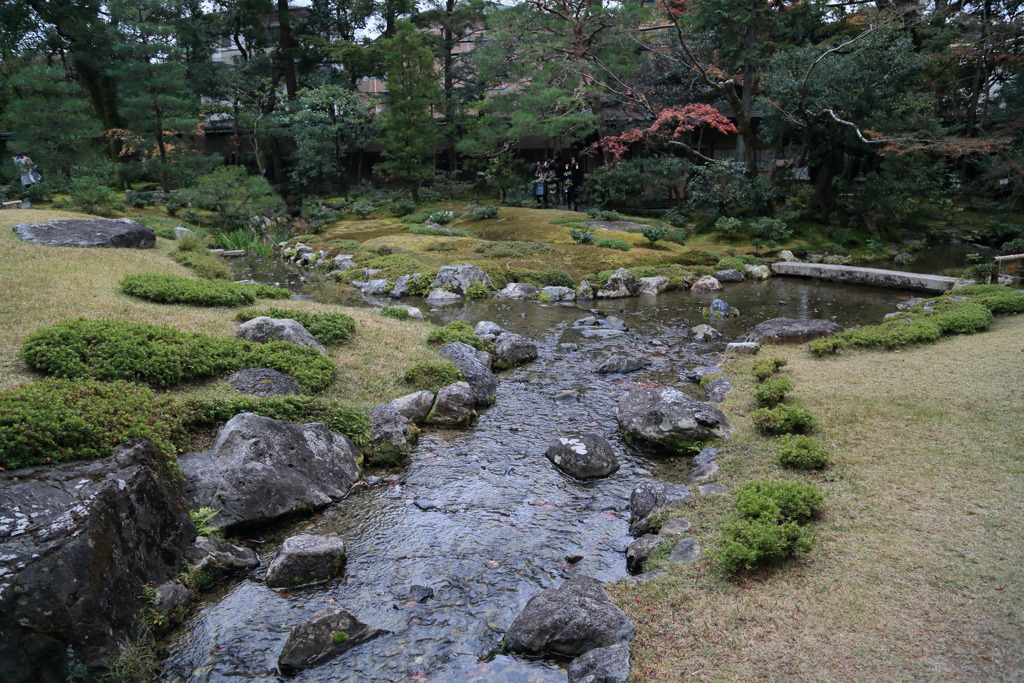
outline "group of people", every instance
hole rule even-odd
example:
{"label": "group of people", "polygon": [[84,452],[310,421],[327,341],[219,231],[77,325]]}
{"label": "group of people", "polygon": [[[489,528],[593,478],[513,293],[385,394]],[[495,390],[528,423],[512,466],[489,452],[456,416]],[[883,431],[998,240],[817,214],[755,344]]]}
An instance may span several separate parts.
{"label": "group of people", "polygon": [[14,156],[13,161],[19,173],[21,182],[23,186],[28,186],[36,182],[38,182],[43,178],[35,168],[35,164],[27,154],[22,153]]}
{"label": "group of people", "polygon": [[570,211],[579,211],[579,202],[584,176],[584,172],[576,157],[571,158],[568,162],[563,162],[559,152],[555,152],[551,158],[537,162],[534,172],[533,192],[538,208],[548,208],[553,197],[554,205],[566,204]]}

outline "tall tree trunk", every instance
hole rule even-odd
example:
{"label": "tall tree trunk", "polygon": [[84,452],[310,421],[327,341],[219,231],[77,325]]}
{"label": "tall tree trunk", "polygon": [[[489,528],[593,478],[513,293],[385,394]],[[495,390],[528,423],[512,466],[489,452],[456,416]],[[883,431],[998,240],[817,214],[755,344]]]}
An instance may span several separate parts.
{"label": "tall tree trunk", "polygon": [[288,6],[288,0],[277,0],[278,17],[280,32],[280,41],[278,51],[285,83],[286,92],[288,100],[294,100],[297,93],[297,79],[294,61],[291,25],[291,17]]}
{"label": "tall tree trunk", "polygon": [[844,150],[841,144],[834,142],[818,170],[815,180],[814,193],[809,207],[817,210],[820,218],[823,222],[827,222],[836,205],[836,194],[833,181],[836,176],[840,174],[843,168]]}

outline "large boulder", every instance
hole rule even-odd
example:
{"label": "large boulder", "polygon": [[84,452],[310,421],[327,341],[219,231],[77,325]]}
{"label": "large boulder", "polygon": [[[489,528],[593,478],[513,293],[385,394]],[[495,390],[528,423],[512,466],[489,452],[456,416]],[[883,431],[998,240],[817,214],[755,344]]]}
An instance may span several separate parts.
{"label": "large boulder", "polygon": [[427,303],[442,305],[454,303],[464,300],[461,295],[442,288],[433,288],[426,298]]}
{"label": "large boulder", "polygon": [[578,479],[587,479],[605,477],[617,471],[619,467],[612,445],[604,438],[594,433],[584,433],[577,436],[561,437],[552,442],[547,449],[545,455],[559,469]]}
{"label": "large boulder", "polygon": [[613,355],[600,363],[595,371],[599,374],[613,374],[634,372],[642,369],[646,367],[648,363],[646,359],[632,356]]}
{"label": "large boulder", "polygon": [[691,288],[691,292],[700,294],[715,291],[720,291],[722,286],[718,279],[712,276],[703,276],[694,283]]}
{"label": "large boulder", "polygon": [[563,302],[574,301],[576,298],[576,293],[574,289],[562,286],[546,286],[542,288],[542,290],[552,302]]}
{"label": "large boulder", "polygon": [[624,268],[619,268],[613,275],[609,277],[604,286],[595,294],[599,298],[618,298],[636,296],[640,293],[641,284],[638,278],[631,272]]}
{"label": "large boulder", "polygon": [[494,293],[494,298],[509,300],[529,300],[536,299],[539,295],[541,290],[536,286],[526,283],[509,283],[502,289]]}
{"label": "large boulder", "polygon": [[538,654],[554,654],[574,657],[595,649],[629,641],[635,636],[635,629],[624,613],[609,600],[599,581],[590,577],[582,576],[570,579],[557,588],[547,589],[532,597],[507,632],[505,642],[506,651],[515,653]]}
{"label": "large boulder", "polygon": [[0,679],[8,683],[55,683],[70,680],[69,659],[77,660],[92,669],[102,665],[117,648],[118,639],[129,636],[144,605],[141,586],[164,583],[180,572],[184,548],[195,538],[195,528],[165,462],[150,442],[136,438],[114,449],[112,457],[88,463],[10,471],[0,474]]}
{"label": "large boulder", "polygon": [[441,388],[437,393],[432,411],[427,419],[428,422],[443,426],[468,426],[476,416],[474,409],[475,401],[473,390],[467,382],[458,382]]}
{"label": "large boulder", "polygon": [[326,348],[296,320],[271,318],[266,316],[259,316],[241,324],[236,331],[236,337],[248,341],[258,343],[266,343],[272,341],[282,341],[302,346],[311,347],[326,355]]}
{"label": "large boulder", "polygon": [[765,265],[757,265],[745,264],[744,269],[746,276],[758,280],[765,280],[772,277],[771,269]]}
{"label": "large boulder", "polygon": [[286,539],[269,565],[265,575],[265,584],[270,587],[290,587],[332,579],[341,574],[346,562],[346,553],[344,541],[340,537],[329,535],[301,534]]}
{"label": "large boulder", "polygon": [[368,296],[381,296],[389,294],[392,290],[392,286],[389,280],[384,278],[370,280],[364,283],[360,288],[361,294]]}
{"label": "large boulder", "polygon": [[235,372],[227,378],[228,383],[238,392],[262,397],[275,396],[298,395],[303,392],[295,380],[290,376],[273,369],[265,368],[250,368]]}
{"label": "large boulder", "polygon": [[404,456],[411,452],[416,438],[416,432],[409,427],[409,420],[399,412],[398,408],[392,402],[375,407],[370,416],[370,441],[378,458],[390,459],[396,456]]}
{"label": "large boulder", "polygon": [[392,290],[389,292],[389,296],[393,298],[400,298],[408,295],[409,291],[410,283],[417,283],[422,276],[418,273],[410,275],[403,275],[398,277]]}
{"label": "large boulder", "polygon": [[292,629],[278,658],[278,668],[283,675],[290,676],[300,671],[322,665],[356,646],[388,633],[386,631],[366,625],[342,608],[333,608],[321,612]]}
{"label": "large boulder", "polygon": [[436,277],[429,287],[433,288],[443,288],[465,296],[469,287],[475,283],[481,283],[490,288],[494,287],[487,273],[477,266],[465,264],[454,266],[445,266],[440,269]]}
{"label": "large boulder", "polygon": [[442,346],[439,351],[440,355],[448,360],[460,370],[473,391],[475,406],[488,406],[494,402],[497,389],[497,382],[492,371],[477,355],[475,348],[462,342],[452,342]]}
{"label": "large boulder", "polygon": [[721,282],[736,283],[745,281],[746,277],[743,273],[736,269],[725,269],[716,271],[714,278]]}
{"label": "large boulder", "polygon": [[428,416],[433,405],[435,396],[433,392],[423,390],[400,397],[391,401],[391,403],[401,415],[411,422],[418,422],[423,420]]}
{"label": "large boulder", "polygon": [[667,289],[670,282],[669,278],[664,276],[653,276],[649,277],[643,277],[639,279],[640,287],[639,294],[658,295]]}
{"label": "large boulder", "polygon": [[664,453],[678,454],[701,442],[717,438],[728,438],[734,429],[719,409],[690,397],[671,386],[652,389],[637,388],[630,391],[620,401],[617,407],[617,419],[620,427],[628,439],[643,442]]}
{"label": "large boulder", "polygon": [[692,339],[697,342],[713,341],[719,339],[723,336],[721,332],[707,324],[700,324],[691,328]]}
{"label": "large boulder", "polygon": [[523,336],[505,331],[497,340],[493,360],[495,366],[500,369],[506,369],[517,366],[529,361],[535,360],[538,356],[538,350],[536,342]]}
{"label": "large boulder", "polygon": [[622,642],[611,646],[593,649],[573,660],[570,664],[568,671],[568,683],[628,683],[630,678],[630,649],[628,643]]}
{"label": "large boulder", "polygon": [[763,322],[754,327],[746,336],[746,340],[759,343],[790,344],[801,344],[820,337],[828,336],[842,332],[844,328],[831,320],[819,319],[802,320],[786,318],[775,318]]}
{"label": "large boulder", "polygon": [[102,247],[129,248],[154,248],[156,236],[153,229],[133,220],[123,219],[89,218],[91,219],[64,219],[41,223],[14,225],[13,230],[21,240],[38,244],[87,248]]}
{"label": "large boulder", "polygon": [[252,570],[260,565],[260,560],[256,552],[243,546],[234,545],[223,540],[206,536],[199,536],[194,541],[184,552],[184,557],[191,565],[193,573],[201,569],[211,575],[220,577]]}
{"label": "large boulder", "polygon": [[323,423],[294,424],[243,412],[234,417],[221,428],[211,449],[207,452],[186,454],[179,461],[184,477],[185,493],[193,508],[211,507],[220,511],[211,521],[212,526],[226,529],[270,522],[301,511],[315,509],[344,498],[360,476],[358,463],[359,451],[347,437],[330,431]]}
{"label": "large boulder", "polygon": [[480,338],[484,338],[486,337],[492,340],[504,333],[506,331],[498,324],[491,321],[479,321],[474,328],[474,335]]}
{"label": "large boulder", "polygon": [[629,499],[629,507],[631,514],[631,521],[635,522],[643,519],[662,508],[678,507],[687,504],[691,499],[691,493],[686,485],[653,480],[649,480],[641,483],[634,488]]}

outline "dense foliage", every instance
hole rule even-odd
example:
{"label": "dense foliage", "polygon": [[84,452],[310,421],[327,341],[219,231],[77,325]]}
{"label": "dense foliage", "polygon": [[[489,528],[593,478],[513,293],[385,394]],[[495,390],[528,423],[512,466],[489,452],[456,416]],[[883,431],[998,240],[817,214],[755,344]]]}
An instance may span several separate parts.
{"label": "dense foliage", "polygon": [[292,293],[288,290],[270,285],[236,283],[218,279],[196,279],[173,275],[151,274],[126,275],[120,282],[121,291],[125,294],[156,303],[173,304],[185,304],[197,306],[235,306],[252,304],[259,298],[281,299],[288,298]]}
{"label": "dense foliage", "polygon": [[318,313],[290,309],[268,308],[257,310],[242,310],[236,316],[238,320],[244,322],[262,316],[279,319],[291,319],[298,322],[324,345],[334,345],[350,339],[356,332],[356,324],[354,319],[346,314],[338,312],[332,313]]}

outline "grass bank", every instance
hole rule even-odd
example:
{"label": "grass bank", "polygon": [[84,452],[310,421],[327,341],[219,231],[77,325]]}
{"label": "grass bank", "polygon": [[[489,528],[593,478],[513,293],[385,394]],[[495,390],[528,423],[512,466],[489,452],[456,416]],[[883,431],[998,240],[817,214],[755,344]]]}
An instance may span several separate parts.
{"label": "grass bank", "polygon": [[[819,474],[801,475],[777,467],[773,440],[756,435],[746,416],[754,409],[748,360],[729,369],[737,388],[726,408],[737,425],[737,435],[723,447],[721,481],[732,489],[744,481],[761,477],[815,481],[828,493],[826,518],[812,526],[818,547],[795,562],[729,582],[704,558],[695,566],[668,565],[670,573],[642,587],[615,586],[613,596],[639,627],[632,654],[636,680],[1018,680],[1024,665],[1024,451],[1024,316],[998,317],[989,332],[895,352],[864,351],[821,361],[800,348],[776,347],[761,352],[790,359],[784,371],[797,385],[793,397],[821,419],[820,440],[831,449],[836,464]],[[718,525],[731,509],[730,500],[722,498],[700,501],[686,512],[705,551],[714,545]]]}
{"label": "grass bank", "polygon": [[[236,309],[154,304],[124,295],[119,291],[119,281],[128,274],[153,273],[192,276],[191,272],[168,257],[174,242],[158,238],[155,250],[85,249],[36,245],[19,240],[11,229],[16,224],[89,216],[54,210],[7,210],[0,213],[0,311],[4,324],[0,326],[0,389],[9,389],[39,378],[16,355],[26,335],[64,319],[79,317],[94,319],[109,318],[173,326],[185,331],[230,336],[237,330]],[[304,301],[283,301],[260,304],[318,312],[342,311],[355,318],[358,331],[355,338],[330,350],[339,371],[336,379],[321,396],[359,405],[381,403],[412,390],[400,379],[406,368],[419,361],[438,359],[437,353],[424,342],[431,325],[410,321],[398,321],[375,314],[370,309],[333,306]],[[234,393],[223,379],[188,388],[194,394],[216,396]]]}

